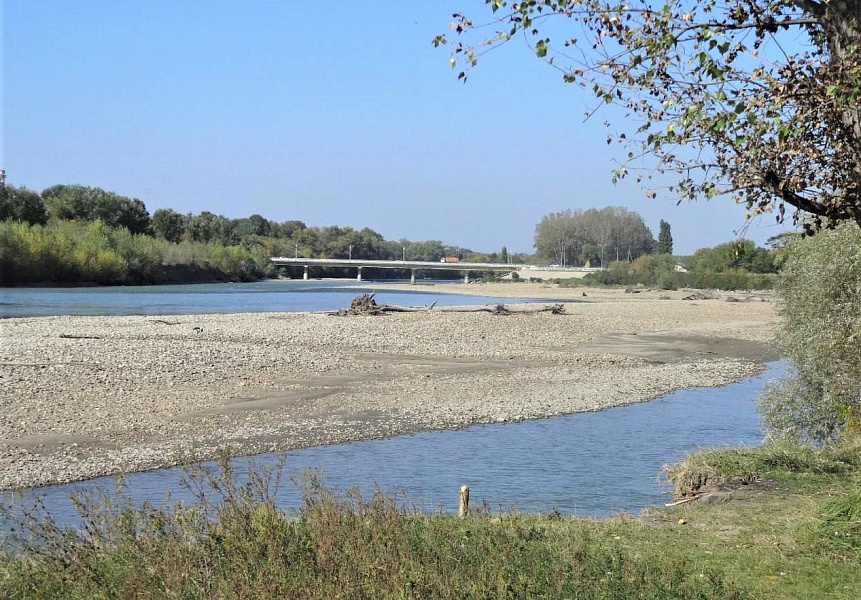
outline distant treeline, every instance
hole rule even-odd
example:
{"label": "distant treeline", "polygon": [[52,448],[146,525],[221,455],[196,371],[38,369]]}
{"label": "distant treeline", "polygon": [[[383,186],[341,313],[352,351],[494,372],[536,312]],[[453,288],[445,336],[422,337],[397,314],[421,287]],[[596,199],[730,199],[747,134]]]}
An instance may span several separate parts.
{"label": "distant treeline", "polygon": [[783,259],[785,242],[792,233],[771,240],[776,249],[770,250],[759,247],[749,240],[726,243],[710,248],[699,249],[693,256],[677,257],[663,254],[643,255],[631,262],[620,261],[611,263],[606,271],[591,273],[581,280],[562,280],[562,284],[568,286],[591,285],[622,285],[627,286],[640,285],[670,290],[686,287],[695,288],[733,290],[771,289],[774,285],[777,271]]}
{"label": "distant treeline", "polygon": [[[63,284],[145,284],[204,281],[249,281],[278,275],[269,258],[276,256],[296,256],[319,258],[405,259],[435,262],[448,255],[471,261],[524,261],[526,255],[509,256],[505,247],[498,253],[480,253],[434,241],[387,240],[371,229],[356,230],[348,227],[310,227],[297,220],[273,222],[257,214],[236,220],[208,212],[185,215],[170,209],[158,209],[150,216],[143,201],[96,188],[74,185],[54,185],[39,193],[22,187],[0,186],[0,285]],[[365,277],[408,277],[407,272],[365,270]],[[348,275],[348,271],[332,269],[326,275]]]}
{"label": "distant treeline", "polygon": [[[590,284],[628,285],[641,284],[669,289],[678,287],[769,288],[780,261],[781,251],[759,248],[747,240],[699,250],[693,257],[672,257],[672,238],[669,224],[663,221],[658,242],[638,213],[619,207],[547,214],[536,226],[536,255],[511,254],[503,247],[500,252],[482,253],[436,241],[387,240],[369,228],[358,230],[343,226],[313,227],[297,220],[273,222],[256,213],[246,218],[232,219],[205,211],[198,214],[182,214],[171,209],[157,209],[151,216],[142,201],[97,188],[74,185],[54,185],[38,193],[23,187],[0,185],[0,285],[77,284],[146,284],[215,281],[250,281],[279,275],[270,258],[274,256],[392,260],[402,259],[435,262],[450,255],[471,262],[551,262],[564,265],[609,264],[611,269],[587,277]],[[364,269],[365,278],[408,277],[409,271]],[[355,276],[355,271],[332,269],[319,271],[320,276]],[[457,273],[435,271],[434,277],[457,277]]]}

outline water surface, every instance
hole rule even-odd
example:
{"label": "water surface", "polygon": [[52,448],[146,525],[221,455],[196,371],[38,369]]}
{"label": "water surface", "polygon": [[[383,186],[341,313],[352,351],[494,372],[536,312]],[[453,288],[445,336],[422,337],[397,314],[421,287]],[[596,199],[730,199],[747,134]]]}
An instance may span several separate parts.
{"label": "water surface", "polygon": [[[767,379],[782,376],[784,363],[772,363],[763,375],[719,388],[697,388],[678,391],[652,401],[600,411],[510,424],[475,426],[457,431],[429,432],[386,439],[296,450],[288,453],[278,503],[284,509],[296,509],[301,503],[301,488],[290,480],[310,469],[318,470],[327,486],[342,491],[357,487],[367,498],[377,485],[385,492],[407,498],[426,510],[456,511],[459,485],[469,484],[473,505],[487,503],[491,508],[539,513],[556,510],[564,514],[597,517],[624,511],[635,513],[668,500],[667,491],[660,479],[663,464],[675,462],[688,453],[704,447],[760,444],[762,433],[756,411],[756,397]],[[180,483],[187,476],[181,467],[128,475],[124,482],[126,493],[136,503],[164,504],[168,490],[173,499],[193,499]],[[115,488],[114,478],[102,478],[87,482],[34,489],[18,497],[6,492],[5,502],[28,502],[40,495],[51,513],[62,523],[73,525],[79,521],[68,499],[72,493]],[[277,465],[280,455],[262,455],[253,459],[241,458],[233,460],[234,471],[241,480],[251,465]]]}
{"label": "water surface", "polygon": [[[351,300],[358,294],[375,291],[373,282],[271,280],[262,282],[139,286],[74,287],[66,288],[0,288],[0,317],[21,317],[67,315],[154,315],[300,311],[327,311],[349,306]],[[435,293],[430,282],[414,286],[405,283],[402,290],[387,290],[379,292],[376,297],[379,303],[407,305],[477,305],[529,301],[466,295]]]}

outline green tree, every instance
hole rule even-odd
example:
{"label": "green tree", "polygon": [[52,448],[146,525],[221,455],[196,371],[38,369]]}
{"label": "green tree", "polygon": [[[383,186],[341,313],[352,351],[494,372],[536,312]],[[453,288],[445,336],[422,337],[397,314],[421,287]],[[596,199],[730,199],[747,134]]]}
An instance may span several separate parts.
{"label": "green tree", "polygon": [[861,421],[861,334],[861,229],[845,223],[833,230],[805,238],[797,237],[790,242],[787,257],[781,272],[780,285],[778,344],[782,354],[790,360],[794,370],[790,377],[776,385],[761,401],[760,410],[773,435],[813,442],[826,442],[839,439],[850,425],[856,429]]}
{"label": "green tree", "polygon": [[[741,0],[692,2],[688,0],[631,0],[624,2],[593,0],[487,0],[495,18],[490,28],[477,26],[466,16],[456,12],[452,26],[461,39],[453,48],[452,66],[464,65],[460,78],[489,50],[514,38],[525,39],[538,57],[560,71],[564,81],[578,83],[593,92],[601,103],[620,105],[632,131],[608,130],[608,141],[617,140],[631,148],[615,177],[626,177],[630,164],[678,176],[670,191],[680,199],[710,198],[724,194],[746,205],[752,215],[776,208],[781,221],[786,206],[817,216],[807,227],[815,229],[824,219],[861,221],[861,0]],[[449,42],[443,34],[432,40],[436,46]]]}
{"label": "green tree", "polygon": [[240,219],[235,222],[234,229],[238,238],[244,240],[253,237],[264,237],[269,236],[272,232],[271,223],[259,214],[254,214],[246,219]]}
{"label": "green tree", "polygon": [[291,238],[297,232],[306,229],[306,225],[304,222],[297,220],[291,220],[276,224],[272,224],[270,223],[273,234],[277,237],[286,238]]}
{"label": "green tree", "polygon": [[150,226],[150,217],[143,202],[138,199],[123,196],[97,188],[87,187],[79,185],[56,185],[43,190],[42,195],[52,217],[65,220],[79,220],[90,222],[99,220],[109,227],[125,227],[133,233],[147,233]]}
{"label": "green tree", "polygon": [[739,240],[719,245],[712,248],[703,248],[696,251],[693,258],[693,270],[697,273],[722,273],[737,269],[742,269],[751,273],[774,273],[776,269],[770,252],[766,249],[757,247],[755,243],[749,240]]}
{"label": "green tree", "polygon": [[405,254],[412,260],[430,262],[434,262],[438,261],[445,256],[446,246],[440,241],[432,240],[426,241],[412,242],[408,240],[403,239],[390,243],[390,254],[389,258],[396,259],[400,259],[402,255],[402,249],[405,249]]}
{"label": "green tree", "polygon": [[43,200],[39,194],[24,187],[7,186],[0,183],[0,221],[12,220],[30,224],[47,224],[48,216]]}
{"label": "green tree", "polygon": [[601,209],[590,209],[586,211],[570,210],[545,215],[536,227],[535,246],[540,257],[561,265],[578,265],[589,261],[603,265],[611,259],[632,260],[643,254],[651,251],[654,242],[651,232],[637,213],[621,207],[608,207]]}
{"label": "green tree", "polygon": [[534,246],[539,257],[560,265],[565,265],[570,263],[577,264],[583,242],[583,236],[578,229],[578,218],[582,215],[582,211],[575,211],[568,210],[546,215],[541,219],[536,227]]}
{"label": "green tree", "polygon": [[197,215],[188,215],[186,218],[186,224],[185,235],[190,239],[194,241],[207,242],[218,242],[227,246],[233,245],[238,242],[238,237],[235,232],[234,223],[229,219],[221,215],[217,215],[208,211],[204,211]]}
{"label": "green tree", "polygon": [[672,255],[673,251],[673,241],[670,224],[662,219],[660,222],[660,229],[657,244],[655,250],[655,254],[667,254]]}
{"label": "green tree", "polygon": [[151,229],[154,236],[171,242],[178,243],[182,238],[186,225],[185,221],[186,219],[183,215],[171,209],[158,209],[153,214],[151,220]]}

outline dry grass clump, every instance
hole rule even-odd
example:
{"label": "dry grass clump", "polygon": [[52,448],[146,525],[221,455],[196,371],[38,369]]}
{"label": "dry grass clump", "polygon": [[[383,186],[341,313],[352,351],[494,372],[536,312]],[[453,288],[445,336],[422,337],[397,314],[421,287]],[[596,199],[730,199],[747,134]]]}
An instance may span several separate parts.
{"label": "dry grass clump", "polygon": [[731,448],[694,453],[679,463],[665,466],[666,476],[674,487],[674,497],[678,500],[693,497],[728,481],[748,482],[759,479],[804,473],[817,474],[839,474],[861,469],[861,439],[848,441],[843,444],[822,449],[814,449],[808,446],[790,443],[767,444],[756,448]]}

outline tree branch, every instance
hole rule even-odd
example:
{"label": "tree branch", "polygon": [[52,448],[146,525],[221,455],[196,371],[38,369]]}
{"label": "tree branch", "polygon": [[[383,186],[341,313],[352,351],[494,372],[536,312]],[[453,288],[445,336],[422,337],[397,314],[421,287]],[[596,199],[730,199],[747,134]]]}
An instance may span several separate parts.
{"label": "tree branch", "polygon": [[814,215],[830,218],[850,218],[861,226],[861,210],[856,206],[846,203],[842,203],[837,208],[830,210],[827,206],[809,199],[788,188],[785,182],[782,182],[774,171],[768,171],[763,179],[764,186],[775,194],[788,204]]}
{"label": "tree branch", "polygon": [[789,4],[796,6],[805,12],[819,18],[823,17],[825,15],[826,7],[822,2],[814,0],[789,0]]}
{"label": "tree branch", "polygon": [[762,28],[766,25],[772,25],[775,27],[784,27],[800,25],[814,25],[821,24],[821,18],[809,18],[805,19],[774,20],[773,23],[754,22],[742,23],[733,23],[713,21],[702,23],[694,23],[679,29],[679,35],[698,29],[711,28],[718,30],[740,30]]}

